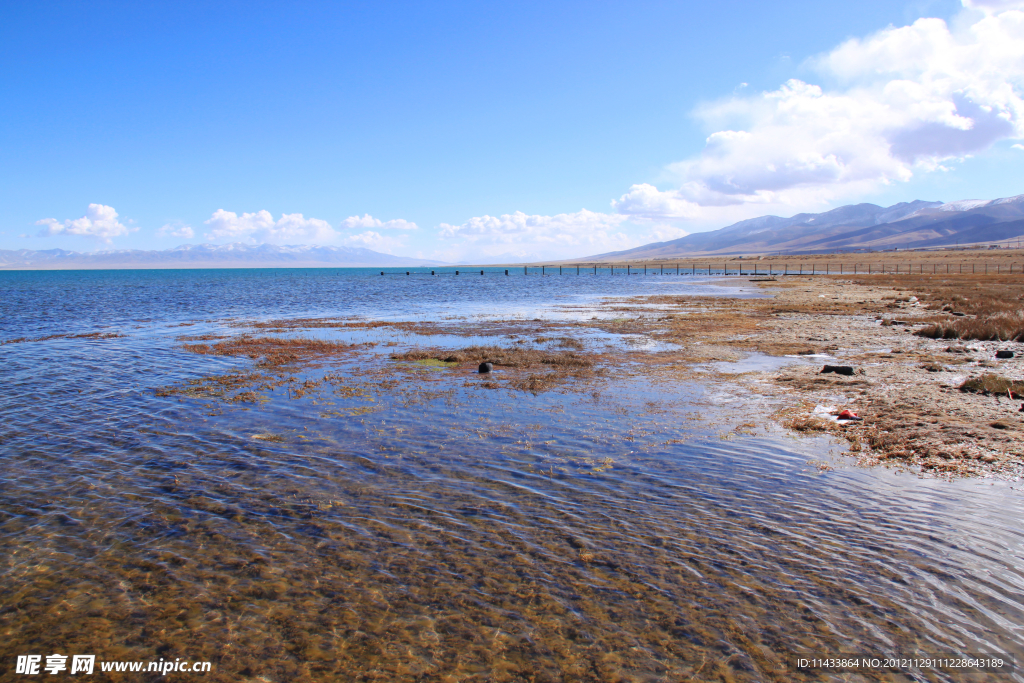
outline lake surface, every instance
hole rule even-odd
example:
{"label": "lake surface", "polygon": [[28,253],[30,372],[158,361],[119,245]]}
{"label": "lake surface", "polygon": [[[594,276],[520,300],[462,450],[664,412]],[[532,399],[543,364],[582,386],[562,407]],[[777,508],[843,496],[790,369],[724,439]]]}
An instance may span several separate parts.
{"label": "lake surface", "polygon": [[13,680],[17,655],[95,654],[98,660],[210,660],[209,680],[302,681],[1024,680],[1022,674],[921,671],[852,673],[792,670],[796,654],[1001,654],[1024,661],[1024,501],[1015,483],[984,480],[949,482],[881,469],[861,470],[827,439],[794,438],[759,419],[758,406],[721,388],[634,372],[536,394],[489,389],[477,375],[436,368],[397,367],[385,351],[437,344],[437,340],[384,327],[344,338],[377,346],[298,373],[296,381],[243,404],[160,390],[251,368],[246,358],[195,355],[181,350],[180,335],[228,334],[255,320],[316,317],[400,321],[558,320],[601,315],[600,298],[657,294],[750,296],[745,278],[732,287],[684,275],[504,275],[503,268],[445,273],[312,270],[0,272],[0,343],[0,366],[0,630],[0,678]]}

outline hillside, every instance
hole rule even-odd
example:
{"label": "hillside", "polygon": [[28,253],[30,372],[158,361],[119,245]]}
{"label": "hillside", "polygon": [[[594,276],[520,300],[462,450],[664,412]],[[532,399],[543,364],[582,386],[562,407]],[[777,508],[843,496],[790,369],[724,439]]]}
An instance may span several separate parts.
{"label": "hillside", "polygon": [[721,255],[756,253],[811,253],[815,252],[925,248],[1005,241],[1024,237],[1024,194],[1013,197],[991,200],[967,200],[949,203],[917,201],[885,207],[869,204],[846,205],[820,214],[801,213],[789,218],[766,216],[745,220],[718,230],[694,234],[670,241],[653,243],[632,249],[586,257],[591,260],[655,259],[682,256]]}

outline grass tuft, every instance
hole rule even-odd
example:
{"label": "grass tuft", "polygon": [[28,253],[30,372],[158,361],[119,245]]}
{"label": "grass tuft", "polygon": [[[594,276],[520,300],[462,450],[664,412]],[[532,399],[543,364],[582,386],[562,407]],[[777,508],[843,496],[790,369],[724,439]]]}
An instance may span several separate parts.
{"label": "grass tuft", "polygon": [[993,373],[986,373],[979,377],[967,379],[959,388],[961,392],[1004,395],[1011,391],[1014,395],[1024,395],[1024,381],[1018,380],[1012,380]]}

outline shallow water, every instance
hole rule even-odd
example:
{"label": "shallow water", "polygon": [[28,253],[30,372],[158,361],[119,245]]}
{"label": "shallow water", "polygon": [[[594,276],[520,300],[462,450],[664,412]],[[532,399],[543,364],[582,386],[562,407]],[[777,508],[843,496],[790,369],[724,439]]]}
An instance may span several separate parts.
{"label": "shallow water", "polygon": [[[848,680],[845,674],[803,673],[787,668],[793,653],[1007,653],[1024,659],[1024,501],[1010,484],[985,481],[947,482],[884,470],[856,470],[827,440],[791,438],[751,417],[751,403],[716,401],[715,389],[659,377],[598,376],[583,390],[528,394],[486,389],[476,374],[393,363],[378,349],[308,370],[309,391],[267,390],[261,402],[241,404],[155,393],[158,388],[248,368],[246,360],[183,353],[176,335],[233,329],[230,320],[323,316],[430,321],[447,315],[557,317],[558,305],[586,306],[600,296],[708,292],[713,286],[692,278],[499,277],[410,279],[331,271],[147,271],[132,273],[0,273],[0,340],[116,329],[125,337],[24,342],[0,346],[4,388],[0,403],[0,575],[1,675],[11,677],[16,654],[95,654],[103,660],[211,659],[213,680],[738,680]],[[938,674],[875,674],[850,680],[991,680],[991,674]],[[400,347],[438,340],[394,333]]]}

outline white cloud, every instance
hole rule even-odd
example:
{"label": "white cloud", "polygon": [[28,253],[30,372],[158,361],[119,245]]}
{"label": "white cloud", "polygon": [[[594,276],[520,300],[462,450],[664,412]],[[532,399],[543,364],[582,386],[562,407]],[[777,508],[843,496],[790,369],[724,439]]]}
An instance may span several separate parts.
{"label": "white cloud", "polygon": [[962,0],[963,7],[978,9],[989,12],[995,12],[1013,9],[1024,9],[1024,1],[1020,0]]}
{"label": "white cloud", "polygon": [[351,216],[342,221],[340,225],[340,229],[389,229],[412,230],[418,229],[416,223],[407,221],[403,219],[396,219],[384,222],[367,214],[361,217],[357,216]]}
{"label": "white cloud", "polygon": [[374,231],[368,231],[345,237],[341,242],[346,246],[351,246],[362,247],[389,254],[394,253],[394,250],[403,248],[406,245],[404,239],[383,235]]}
{"label": "white cloud", "polygon": [[659,225],[651,229],[647,235],[643,236],[642,241],[646,243],[649,242],[662,242],[677,239],[685,236],[691,233],[683,229],[669,225]]}
{"label": "white cloud", "polygon": [[444,224],[438,225],[441,239],[459,240],[455,245],[438,254],[447,260],[486,257],[517,253],[542,254],[550,258],[575,256],[583,252],[594,253],[628,248],[640,244],[619,229],[627,219],[626,215],[599,213],[584,209],[579,212],[552,216],[542,215],[527,215],[521,211],[496,217],[487,215],[473,218],[459,225]]}
{"label": "white cloud", "polygon": [[690,218],[729,213],[721,208],[754,204],[760,213],[769,206],[809,206],[873,191],[884,185],[908,180],[916,173],[948,169],[950,163],[982,151],[998,140],[1024,139],[1024,12],[1009,10],[1024,3],[971,0],[968,6],[985,10],[954,32],[940,19],[924,18],[902,28],[890,27],[864,39],[853,39],[808,63],[832,88],[792,79],[774,91],[733,97],[700,107],[695,113],[713,131],[700,155],[668,166],[678,187],[663,192],[650,185],[635,185],[613,205],[618,212],[643,219]]}
{"label": "white cloud", "polygon": [[217,209],[205,223],[211,230],[204,235],[208,239],[228,238],[233,239],[246,239],[258,242],[323,242],[333,240],[338,234],[327,221],[314,218],[306,219],[301,213],[293,214],[284,214],[276,221],[266,209],[253,213],[244,213],[240,216],[233,212]]}
{"label": "white cloud", "polygon": [[638,219],[694,218],[700,215],[700,205],[682,197],[681,193],[677,191],[660,191],[654,186],[645,183],[632,185],[629,191],[618,200],[612,200],[612,206],[620,213]]}
{"label": "white cloud", "polygon": [[36,221],[36,225],[46,227],[37,234],[41,236],[65,234],[90,237],[110,243],[112,238],[125,235],[138,229],[128,227],[118,221],[118,214],[113,207],[94,203],[88,205],[85,216],[74,220],[69,219],[62,222],[49,218]]}
{"label": "white cloud", "polygon": [[506,244],[528,239],[543,243],[560,244],[583,244],[599,239],[599,235],[616,228],[625,220],[625,216],[592,212],[584,209],[576,213],[551,216],[541,215],[528,215],[522,212],[494,217],[488,215],[473,218],[460,225],[440,224],[441,238],[458,237],[472,241],[488,241]]}
{"label": "white cloud", "polygon": [[195,233],[191,226],[183,225],[166,224],[157,231],[158,236],[163,236],[180,238],[185,239],[192,239]]}

